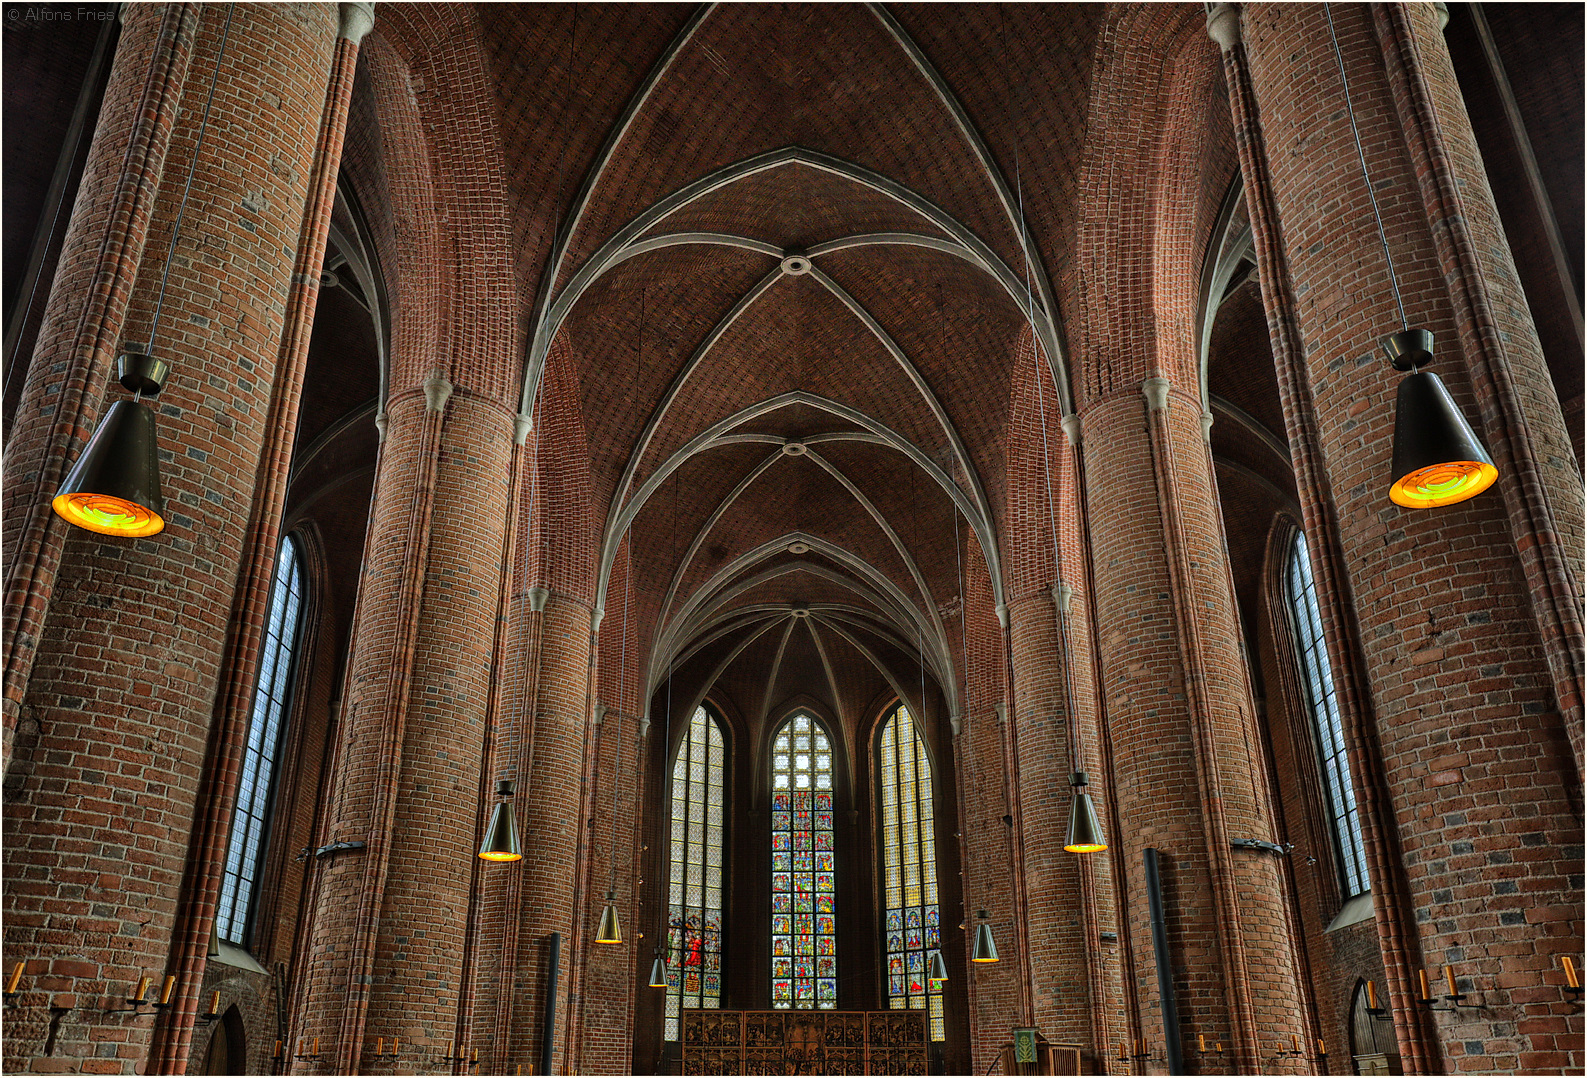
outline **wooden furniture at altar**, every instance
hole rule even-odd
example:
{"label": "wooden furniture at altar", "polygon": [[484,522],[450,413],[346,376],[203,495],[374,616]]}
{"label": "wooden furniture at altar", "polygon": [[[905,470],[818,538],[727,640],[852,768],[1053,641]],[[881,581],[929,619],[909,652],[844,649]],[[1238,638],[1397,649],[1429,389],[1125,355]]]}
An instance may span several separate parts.
{"label": "wooden furniture at altar", "polygon": [[926,1075],[927,1069],[926,1011],[920,1010],[857,1012],[811,1010],[735,1011],[731,1010],[685,1010],[682,1015],[682,1073],[686,1075]]}
{"label": "wooden furniture at altar", "polygon": [[1017,1062],[1014,1044],[1003,1045],[1001,1052],[1001,1072],[1010,1075],[1081,1075],[1081,1044],[1051,1043],[1039,1034],[1036,1038],[1035,1059],[1031,1062]]}

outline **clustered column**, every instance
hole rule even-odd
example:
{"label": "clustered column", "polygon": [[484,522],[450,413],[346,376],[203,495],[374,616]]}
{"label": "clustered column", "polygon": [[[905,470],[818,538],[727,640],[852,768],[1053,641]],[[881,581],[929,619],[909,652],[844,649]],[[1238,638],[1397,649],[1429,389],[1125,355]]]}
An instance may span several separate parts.
{"label": "clustered column", "polygon": [[[1409,321],[1436,334],[1435,368],[1501,468],[1496,487],[1467,502],[1432,510],[1401,509],[1387,500],[1396,375],[1375,351],[1376,338],[1401,326],[1358,160],[1325,13],[1319,6],[1259,5],[1242,9],[1242,43],[1274,217],[1262,226],[1280,233],[1295,287],[1291,309],[1268,310],[1297,324],[1311,400],[1286,399],[1287,424],[1313,424],[1320,471],[1339,515],[1338,542],[1353,595],[1329,595],[1327,602],[1354,604],[1382,759],[1354,778],[1359,788],[1393,789],[1392,822],[1399,830],[1415,923],[1413,937],[1386,941],[1389,961],[1427,968],[1435,986],[1445,965],[1463,992],[1478,993],[1482,1008],[1439,1011],[1429,1058],[1406,1058],[1412,1070],[1562,1070],[1580,1066],[1580,1019],[1559,1014],[1558,955],[1579,953],[1583,927],[1579,895],[1581,824],[1568,792],[1579,789],[1580,701],[1579,584],[1567,564],[1579,564],[1582,493],[1557,401],[1546,393],[1520,395],[1515,386],[1549,384],[1431,5],[1335,7],[1333,13],[1371,181],[1376,187]],[[1401,1025],[1401,1047],[1422,1051]],[[1396,1010],[1420,1006],[1400,994]]]}
{"label": "clustered column", "polygon": [[[332,6],[149,7],[131,7],[46,322],[29,374],[7,463],[8,517],[20,516],[24,535],[8,568],[7,720],[21,716],[29,732],[10,764],[6,814],[5,959],[28,962],[29,984],[6,1036],[5,1069],[20,1069],[50,1046],[56,1057],[103,1060],[102,1068],[151,1069],[149,1012],[134,1018],[124,1002],[140,977],[171,973],[173,932],[230,615],[245,551],[246,513],[262,460],[287,314],[284,303],[299,246],[338,29]],[[102,412],[115,351],[143,346],[173,367],[158,402],[167,529],[146,540],[111,539],[65,527],[48,514],[53,487]],[[149,340],[164,262],[176,244],[158,333]],[[172,234],[190,164],[197,168],[179,241]],[[213,76],[216,90],[202,148],[197,137]],[[72,932],[59,931],[60,916],[73,918]]]}

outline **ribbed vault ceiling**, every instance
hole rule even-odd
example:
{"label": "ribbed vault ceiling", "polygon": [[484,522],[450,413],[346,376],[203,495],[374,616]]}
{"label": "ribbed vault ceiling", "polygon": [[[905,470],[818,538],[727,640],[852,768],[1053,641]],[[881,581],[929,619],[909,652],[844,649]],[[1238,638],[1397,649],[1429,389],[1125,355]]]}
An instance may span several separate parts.
{"label": "ribbed vault ceiling", "polygon": [[[974,544],[995,603],[1004,599],[998,526],[1004,515],[1007,430],[1015,356],[1033,332],[1068,392],[1045,259],[1064,256],[1066,211],[1053,212],[1076,171],[1095,12],[1082,4],[1020,13],[1013,38],[996,8],[741,4],[674,10],[598,8],[576,28],[566,8],[502,5],[480,9],[498,73],[503,139],[516,200],[546,199],[542,132],[556,129],[573,160],[557,242],[523,228],[524,269],[541,280],[527,348],[524,409],[529,411],[554,348],[570,356],[589,452],[600,553],[596,603],[609,615],[629,605],[648,641],[647,690],[681,664],[733,694],[749,719],[803,693],[842,715],[920,680],[920,662],[956,708],[951,640],[939,609],[957,602],[965,553]],[[1043,193],[1019,189],[1015,157],[1048,179]],[[1032,207],[1029,275],[1020,233],[1020,196]],[[1032,19],[1046,36],[1033,51]]]}

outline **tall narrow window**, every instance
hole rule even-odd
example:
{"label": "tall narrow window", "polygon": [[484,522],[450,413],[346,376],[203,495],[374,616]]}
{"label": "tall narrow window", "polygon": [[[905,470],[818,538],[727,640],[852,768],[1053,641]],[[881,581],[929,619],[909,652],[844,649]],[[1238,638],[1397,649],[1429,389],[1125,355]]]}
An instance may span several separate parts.
{"label": "tall narrow window", "polygon": [[835,1009],[837,1005],[835,903],[835,845],[833,823],[833,769],[831,743],[822,726],[807,714],[797,714],[784,723],[772,741],[772,1004],[774,1008]]}
{"label": "tall narrow window", "polygon": [[683,1008],[717,1008],[720,1000],[725,741],[718,723],[703,706],[697,708],[677,752],[672,778],[668,955],[665,1040],[679,1040],[681,1012]]}
{"label": "tall narrow window", "polygon": [[245,947],[252,903],[264,851],[273,783],[292,687],[302,599],[302,571],[295,541],[288,536],[280,546],[261,655],[259,677],[252,709],[217,912],[216,929],[220,939]]}
{"label": "tall narrow window", "polygon": [[884,898],[886,906],[884,941],[889,1003],[893,1009],[928,1009],[931,1040],[946,1039],[941,985],[928,980],[932,958],[940,947],[940,920],[934,838],[933,781],[926,746],[907,709],[901,703],[884,722],[879,743],[879,771]]}
{"label": "tall narrow window", "polygon": [[1304,690],[1311,715],[1329,805],[1342,889],[1347,898],[1370,890],[1363,843],[1342,728],[1318,606],[1318,602],[1304,535],[1297,531],[1287,575],[1287,590]]}

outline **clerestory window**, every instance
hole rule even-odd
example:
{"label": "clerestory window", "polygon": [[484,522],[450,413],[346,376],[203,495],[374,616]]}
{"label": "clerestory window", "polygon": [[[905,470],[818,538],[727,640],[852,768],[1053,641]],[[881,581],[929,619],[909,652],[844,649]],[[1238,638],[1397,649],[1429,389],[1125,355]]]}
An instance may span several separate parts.
{"label": "clerestory window", "polygon": [[220,939],[246,947],[257,883],[266,847],[270,806],[294,679],[303,600],[303,574],[296,542],[288,535],[279,549],[262,649],[259,675],[242,762],[242,767],[216,916],[216,931]]}
{"label": "clerestory window", "polygon": [[1350,772],[1340,714],[1322,628],[1317,595],[1304,534],[1297,531],[1286,575],[1287,595],[1298,662],[1321,767],[1343,897],[1348,898],[1368,891],[1370,887],[1360,823]]}

